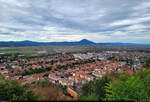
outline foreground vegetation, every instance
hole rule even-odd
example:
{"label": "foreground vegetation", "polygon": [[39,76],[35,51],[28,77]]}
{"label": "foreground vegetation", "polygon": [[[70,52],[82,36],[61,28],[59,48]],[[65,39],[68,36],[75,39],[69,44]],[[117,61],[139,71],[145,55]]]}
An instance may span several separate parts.
{"label": "foreground vegetation", "polygon": [[137,72],[132,75],[126,74],[128,73],[113,73],[115,72],[106,75],[100,79],[95,81],[92,81],[83,85],[82,90],[81,97],[80,95],[79,100],[107,100],[105,101],[115,100],[136,101],[138,100],[143,101],[149,101],[150,99],[150,68],[150,58],[148,59],[147,59],[144,66],[145,66],[145,69],[141,71]]}
{"label": "foreground vegetation", "polygon": [[22,85],[18,82],[15,80],[5,80],[3,76],[1,74],[0,77],[0,101],[4,100],[9,101],[25,101],[40,100],[38,101],[47,100],[73,100],[70,97],[66,96],[64,96],[62,89],[61,89],[56,85],[53,84],[46,80],[44,80],[40,82],[36,82],[29,84]]}
{"label": "foreground vegetation", "polygon": [[27,90],[24,88],[26,88],[25,84],[24,86],[18,83],[17,81],[13,80],[5,80],[3,76],[0,75],[0,100],[9,100],[13,101],[26,100],[33,100],[37,99],[37,96],[35,95],[34,94],[31,90]]}
{"label": "foreground vegetation", "polygon": [[128,100],[137,101],[137,100],[144,101],[149,101],[150,99],[150,71],[148,68],[147,70],[138,72],[134,74],[131,76],[123,74],[119,76],[119,80],[114,80],[110,82],[106,85],[105,89],[106,95],[105,93],[106,100],[125,100],[130,101]]}
{"label": "foreground vegetation", "polygon": [[115,100],[137,101],[138,100],[145,101],[149,101],[150,99],[150,70],[148,69],[146,69],[146,70],[138,72],[132,75],[129,75],[126,73],[121,74],[115,73],[117,75],[113,76],[112,76],[113,74],[105,76],[102,78],[96,81],[87,83],[82,87],[82,94],[79,99],[80,100]]}
{"label": "foreground vegetation", "polygon": [[39,97],[35,100],[43,101],[41,100],[48,100],[50,101],[59,100],[57,101],[62,100],[72,100],[70,97],[66,96],[63,94],[63,90],[56,85],[52,83],[47,80],[43,80],[43,81],[35,83],[29,84],[27,89],[32,90],[35,94],[35,95]]}

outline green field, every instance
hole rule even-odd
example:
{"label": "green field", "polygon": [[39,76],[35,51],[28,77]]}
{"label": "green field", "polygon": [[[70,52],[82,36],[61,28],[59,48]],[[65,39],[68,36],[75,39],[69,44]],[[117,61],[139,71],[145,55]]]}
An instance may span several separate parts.
{"label": "green field", "polygon": [[7,49],[0,49],[0,53],[16,53],[20,52],[20,50],[16,48],[9,48]]}
{"label": "green field", "polygon": [[29,55],[38,54],[35,52],[23,51],[18,48],[10,48],[6,49],[0,49],[0,53],[9,54],[18,54],[16,53],[22,54],[26,56],[31,56]]}

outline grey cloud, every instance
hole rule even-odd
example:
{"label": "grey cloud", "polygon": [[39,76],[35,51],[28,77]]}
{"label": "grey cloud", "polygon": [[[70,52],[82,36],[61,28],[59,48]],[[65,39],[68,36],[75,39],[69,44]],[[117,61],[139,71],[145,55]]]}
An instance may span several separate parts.
{"label": "grey cloud", "polygon": [[[149,0],[20,0],[0,0],[0,28],[1,26],[0,32],[0,36],[4,35],[2,40],[22,40],[45,41],[63,41],[78,40],[83,38],[87,38],[93,41],[100,42],[123,42],[141,42],[145,41],[144,36],[148,36],[149,31],[148,27],[150,26],[150,13],[147,11],[150,11],[150,4]],[[14,38],[19,35],[19,39]],[[140,34],[141,33],[143,37],[139,37]],[[117,35],[119,38],[115,39]]]}

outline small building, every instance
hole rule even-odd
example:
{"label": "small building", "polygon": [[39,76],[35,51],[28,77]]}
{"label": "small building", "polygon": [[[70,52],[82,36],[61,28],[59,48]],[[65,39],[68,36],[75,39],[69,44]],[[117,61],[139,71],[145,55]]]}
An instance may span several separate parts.
{"label": "small building", "polygon": [[7,67],[4,65],[0,65],[0,69],[3,69]]}
{"label": "small building", "polygon": [[54,82],[58,82],[60,78],[59,76],[56,76],[56,73],[51,73],[53,74],[49,74],[48,78],[51,80],[56,81]]}
{"label": "small building", "polygon": [[73,88],[69,87],[68,86],[67,91],[76,101],[78,99],[78,95],[77,92],[74,91]]}
{"label": "small building", "polygon": [[11,77],[11,79],[16,80],[20,79],[19,78],[19,76],[13,76],[15,77]]}
{"label": "small building", "polygon": [[8,70],[6,69],[2,69],[4,70],[0,70],[0,72],[1,74],[8,73]]}

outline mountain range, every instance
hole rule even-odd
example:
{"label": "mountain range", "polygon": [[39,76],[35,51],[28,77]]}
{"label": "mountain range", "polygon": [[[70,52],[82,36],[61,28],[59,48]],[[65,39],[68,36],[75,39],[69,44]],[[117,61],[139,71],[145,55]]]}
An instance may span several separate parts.
{"label": "mountain range", "polygon": [[27,40],[23,41],[0,41],[0,46],[3,47],[8,47],[12,46],[16,47],[27,46],[113,46],[117,45],[124,46],[150,46],[150,44],[144,44],[128,43],[118,43],[120,42],[112,43],[97,43],[90,41],[86,39],[81,39],[83,40],[72,42],[35,42]]}

